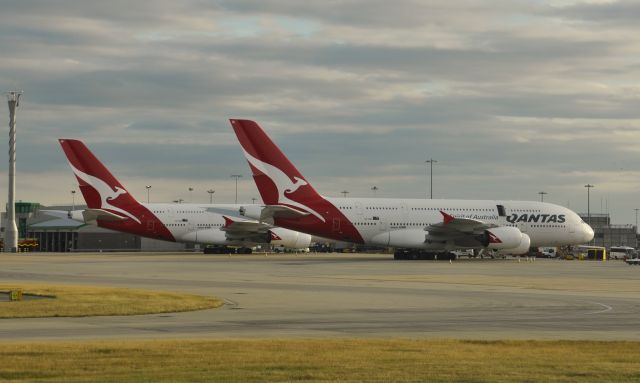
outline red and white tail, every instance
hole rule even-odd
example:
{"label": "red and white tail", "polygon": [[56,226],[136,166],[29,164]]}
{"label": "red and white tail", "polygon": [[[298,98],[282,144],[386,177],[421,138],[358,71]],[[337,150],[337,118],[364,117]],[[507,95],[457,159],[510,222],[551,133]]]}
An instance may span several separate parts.
{"label": "red and white tail", "polygon": [[79,184],[80,189],[87,204],[88,208],[85,212],[90,216],[97,218],[97,224],[102,227],[152,238],[170,241],[175,241],[173,235],[163,223],[145,206],[139,203],[81,141],[70,139],[60,139],[59,141]]}
{"label": "red and white tail", "polygon": [[287,205],[313,214],[306,205],[301,204],[301,202],[314,202],[323,199],[275,144],[260,127],[256,122],[248,120],[232,120],[231,123],[242,147],[246,158],[250,166],[255,181],[264,203],[268,205]]}
{"label": "red and white tail", "polygon": [[140,206],[140,205],[111,173],[93,154],[81,141],[70,139],[60,139],[59,141],[79,184],[80,189],[89,209],[103,209],[111,211],[140,223],[140,221],[131,211]]}
{"label": "red and white tail", "polygon": [[319,194],[260,127],[256,122],[248,120],[242,120],[230,119],[231,124],[237,136],[252,171],[255,182],[263,200],[266,205],[283,205],[307,214],[305,218],[275,220],[276,225],[325,237],[356,242],[361,242],[362,238],[355,228],[343,214],[334,205]]}

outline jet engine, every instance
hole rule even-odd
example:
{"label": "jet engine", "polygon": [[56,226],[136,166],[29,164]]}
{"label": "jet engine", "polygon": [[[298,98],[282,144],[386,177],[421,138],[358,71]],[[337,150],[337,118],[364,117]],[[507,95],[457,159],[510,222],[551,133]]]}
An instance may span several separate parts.
{"label": "jet engine", "polygon": [[521,242],[517,247],[513,248],[503,249],[498,251],[499,254],[517,255],[521,255],[526,253],[529,251],[531,243],[530,237],[527,234],[523,233]]}
{"label": "jet engine", "polygon": [[501,250],[510,249],[519,249],[526,245],[527,251],[530,244],[530,240],[529,236],[523,233],[517,227],[503,226],[486,230],[485,230],[482,241],[484,246],[489,249]]}
{"label": "jet engine", "polygon": [[273,228],[269,230],[271,238],[270,243],[275,246],[279,246],[292,249],[303,249],[309,247],[312,239],[311,235],[298,232],[282,228]]}
{"label": "jet engine", "polygon": [[198,243],[208,245],[222,245],[229,244],[229,241],[227,240],[226,233],[217,228],[212,228],[210,229],[196,230],[186,233],[180,237],[180,241],[187,242]]}
{"label": "jet engine", "polygon": [[424,230],[414,229],[406,229],[402,230],[394,230],[381,233],[375,236],[371,239],[371,243],[378,246],[385,246],[405,248],[425,248],[425,243],[426,233]]}

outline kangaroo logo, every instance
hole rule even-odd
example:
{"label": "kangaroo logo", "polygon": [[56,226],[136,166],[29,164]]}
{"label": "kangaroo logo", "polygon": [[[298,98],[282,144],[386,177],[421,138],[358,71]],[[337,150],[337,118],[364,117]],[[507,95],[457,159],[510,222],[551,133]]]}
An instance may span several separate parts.
{"label": "kangaroo logo", "polygon": [[99,178],[92,176],[77,169],[70,162],[70,165],[75,175],[96,190],[100,196],[101,201],[100,208],[107,209],[120,213],[134,220],[139,224],[142,222],[130,213],[122,209],[110,204],[110,202],[118,198],[122,194],[126,194],[127,191],[115,185],[115,189]]}
{"label": "kangaroo logo", "polygon": [[307,181],[295,176],[293,182],[291,178],[278,168],[253,157],[247,151],[243,149],[245,156],[250,164],[270,178],[276,186],[278,193],[278,204],[290,205],[312,214],[322,221],[326,222],[324,218],[318,213],[307,206],[288,198],[287,195],[293,193],[301,187],[308,185]]}

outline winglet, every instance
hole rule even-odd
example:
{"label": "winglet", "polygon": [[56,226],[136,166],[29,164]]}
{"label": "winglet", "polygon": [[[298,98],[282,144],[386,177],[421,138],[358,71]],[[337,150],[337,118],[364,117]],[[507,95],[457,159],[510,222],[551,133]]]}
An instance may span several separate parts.
{"label": "winglet", "polygon": [[224,227],[227,228],[235,222],[235,221],[228,217],[223,215],[224,221],[225,219],[225,223]]}
{"label": "winglet", "polygon": [[445,225],[450,223],[451,222],[456,218],[448,214],[443,211],[441,211],[439,212],[443,215],[444,223]]}

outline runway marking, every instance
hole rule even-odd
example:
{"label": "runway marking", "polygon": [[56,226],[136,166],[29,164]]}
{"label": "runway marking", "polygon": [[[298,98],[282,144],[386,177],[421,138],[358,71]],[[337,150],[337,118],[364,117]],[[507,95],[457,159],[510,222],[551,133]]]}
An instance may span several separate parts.
{"label": "runway marking", "polygon": [[604,307],[604,309],[602,310],[595,311],[591,312],[587,312],[582,315],[585,315],[598,314],[610,311],[614,310],[613,309],[613,307],[602,303],[596,302],[587,302],[590,303],[595,304]]}
{"label": "runway marking", "polygon": [[228,309],[234,310],[238,310],[243,308],[239,307],[239,303],[233,300],[226,298],[224,298],[225,306],[229,306]]}

